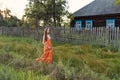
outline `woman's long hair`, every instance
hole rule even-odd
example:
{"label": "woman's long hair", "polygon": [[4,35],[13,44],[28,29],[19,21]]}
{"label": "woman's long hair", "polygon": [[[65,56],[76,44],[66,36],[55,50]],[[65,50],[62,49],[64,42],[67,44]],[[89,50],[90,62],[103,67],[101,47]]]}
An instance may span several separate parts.
{"label": "woman's long hair", "polygon": [[45,28],[44,35],[44,41],[47,41],[47,33],[48,35],[47,30],[50,28]]}

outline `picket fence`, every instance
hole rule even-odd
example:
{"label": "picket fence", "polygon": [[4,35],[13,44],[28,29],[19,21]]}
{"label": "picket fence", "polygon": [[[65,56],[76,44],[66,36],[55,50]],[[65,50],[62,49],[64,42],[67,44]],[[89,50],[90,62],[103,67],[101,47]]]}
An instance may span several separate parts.
{"label": "picket fence", "polygon": [[[113,28],[99,27],[94,27],[90,29],[86,28],[82,28],[82,29],[83,30],[74,28],[62,27],[51,27],[51,32],[52,40],[58,42],[64,43],[77,44],[86,44],[101,45],[111,45],[115,47],[119,47],[120,45],[120,28],[118,27]],[[0,27],[0,33],[1,35],[12,36],[23,37],[27,37],[32,38],[37,40],[42,41],[42,37],[44,29],[44,27],[38,27],[34,28],[28,27]]]}

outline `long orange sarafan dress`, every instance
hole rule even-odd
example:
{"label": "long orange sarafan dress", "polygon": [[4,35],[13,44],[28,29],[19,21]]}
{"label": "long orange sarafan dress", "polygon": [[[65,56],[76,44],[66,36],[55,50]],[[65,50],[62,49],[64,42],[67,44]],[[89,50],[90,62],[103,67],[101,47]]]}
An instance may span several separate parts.
{"label": "long orange sarafan dress", "polygon": [[[52,63],[52,47],[51,39],[48,38],[46,42],[45,40],[44,51],[44,52],[41,57],[36,59],[37,62],[42,61],[48,63]],[[51,47],[51,48],[46,47],[48,46]],[[45,46],[46,44],[47,46]]]}

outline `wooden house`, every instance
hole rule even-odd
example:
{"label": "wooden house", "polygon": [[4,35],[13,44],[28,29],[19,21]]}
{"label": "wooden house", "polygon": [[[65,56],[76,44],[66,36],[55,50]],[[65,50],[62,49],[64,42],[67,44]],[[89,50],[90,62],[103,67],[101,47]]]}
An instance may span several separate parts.
{"label": "wooden house", "polygon": [[82,29],[82,27],[88,28],[97,27],[103,27],[103,26],[107,28],[110,27],[114,28],[115,27],[119,26],[120,28],[120,5],[116,5],[115,2],[115,0],[95,0],[89,4],[81,9],[80,9],[73,14],[74,15],[74,19],[75,20],[71,21],[71,27],[74,27]]}

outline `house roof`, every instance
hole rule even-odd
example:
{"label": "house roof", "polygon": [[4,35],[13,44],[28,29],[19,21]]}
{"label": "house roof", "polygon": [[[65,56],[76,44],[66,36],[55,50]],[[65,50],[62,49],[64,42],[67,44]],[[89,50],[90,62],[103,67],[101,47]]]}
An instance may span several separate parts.
{"label": "house roof", "polygon": [[89,16],[100,15],[111,14],[120,13],[120,6],[119,5],[115,5],[114,1],[116,0],[96,0],[92,2],[86,6],[81,9],[80,9],[73,14],[75,17],[82,16]]}

